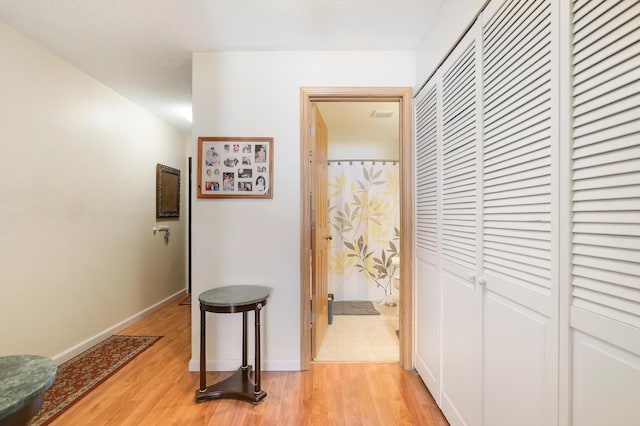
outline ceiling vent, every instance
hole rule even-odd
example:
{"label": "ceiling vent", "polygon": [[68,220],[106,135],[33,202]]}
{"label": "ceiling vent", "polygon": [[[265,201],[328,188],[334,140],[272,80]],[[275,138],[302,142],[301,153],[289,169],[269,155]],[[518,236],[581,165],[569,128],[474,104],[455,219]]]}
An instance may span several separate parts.
{"label": "ceiling vent", "polygon": [[373,110],[371,114],[371,117],[374,118],[388,118],[392,117],[394,112],[392,111],[379,111]]}

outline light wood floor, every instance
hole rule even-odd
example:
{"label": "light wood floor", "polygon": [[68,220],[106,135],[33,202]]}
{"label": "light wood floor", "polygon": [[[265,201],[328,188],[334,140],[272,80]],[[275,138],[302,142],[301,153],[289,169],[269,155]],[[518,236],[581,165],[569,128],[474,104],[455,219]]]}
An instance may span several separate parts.
{"label": "light wood floor", "polygon": [[[188,372],[188,363],[191,357],[190,305],[179,305],[179,299],[119,333],[131,335],[163,335],[161,339],[52,422],[52,426],[75,425],[336,425],[444,425],[448,424],[420,379],[415,372],[401,369],[397,363],[329,364],[314,363],[309,371],[277,372],[262,372],[262,388],[269,395],[257,407],[245,402],[230,400],[210,401],[196,404],[194,400],[195,391],[199,383],[198,372]],[[206,383],[211,384],[232,374],[227,372],[209,372]]]}

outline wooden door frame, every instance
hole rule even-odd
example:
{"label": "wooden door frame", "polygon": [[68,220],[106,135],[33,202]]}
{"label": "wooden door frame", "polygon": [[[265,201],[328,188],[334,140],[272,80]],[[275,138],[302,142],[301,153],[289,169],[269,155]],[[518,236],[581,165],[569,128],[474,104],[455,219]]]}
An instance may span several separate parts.
{"label": "wooden door frame", "polygon": [[300,92],[301,130],[301,223],[300,272],[301,281],[300,290],[301,340],[300,365],[302,370],[309,370],[311,362],[311,240],[310,204],[311,184],[310,152],[309,139],[309,111],[311,102],[341,101],[346,102],[375,102],[388,101],[399,102],[400,122],[399,148],[400,166],[400,218],[401,222],[400,251],[400,274],[402,281],[400,292],[400,366],[406,370],[414,367],[414,208],[414,171],[412,101],[413,90],[409,87],[303,87]]}

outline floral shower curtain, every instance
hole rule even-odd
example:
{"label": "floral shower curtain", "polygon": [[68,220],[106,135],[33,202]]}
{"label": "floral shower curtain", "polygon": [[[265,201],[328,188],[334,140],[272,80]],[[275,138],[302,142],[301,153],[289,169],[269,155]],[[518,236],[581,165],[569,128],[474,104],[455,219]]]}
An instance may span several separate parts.
{"label": "floral shower curtain", "polygon": [[381,301],[391,293],[398,294],[393,285],[393,278],[399,270],[396,260],[399,260],[399,166],[397,162],[389,161],[340,161],[330,162],[328,171],[329,189],[329,218],[333,239],[328,249],[329,265],[329,292],[334,294],[335,300],[364,300]]}

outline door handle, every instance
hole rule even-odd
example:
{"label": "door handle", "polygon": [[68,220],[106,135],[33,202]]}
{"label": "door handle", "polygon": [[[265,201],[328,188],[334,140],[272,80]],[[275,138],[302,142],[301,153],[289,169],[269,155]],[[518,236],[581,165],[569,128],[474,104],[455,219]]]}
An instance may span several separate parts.
{"label": "door handle", "polygon": [[332,240],[333,238],[331,234],[327,236],[324,238],[327,240]]}

